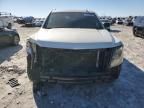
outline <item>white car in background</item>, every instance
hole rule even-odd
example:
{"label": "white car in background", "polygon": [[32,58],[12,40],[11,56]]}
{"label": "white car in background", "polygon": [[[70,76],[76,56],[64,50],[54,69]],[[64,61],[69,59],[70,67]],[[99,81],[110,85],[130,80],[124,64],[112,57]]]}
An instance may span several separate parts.
{"label": "white car in background", "polygon": [[36,27],[41,27],[44,22],[44,20],[37,20],[33,22],[33,25]]}
{"label": "white car in background", "polygon": [[0,12],[0,21],[2,21],[5,28],[6,27],[9,29],[11,29],[14,23],[13,16],[10,14],[12,13]]}
{"label": "white car in background", "polygon": [[123,20],[121,19],[117,19],[116,22],[116,24],[123,24]]}

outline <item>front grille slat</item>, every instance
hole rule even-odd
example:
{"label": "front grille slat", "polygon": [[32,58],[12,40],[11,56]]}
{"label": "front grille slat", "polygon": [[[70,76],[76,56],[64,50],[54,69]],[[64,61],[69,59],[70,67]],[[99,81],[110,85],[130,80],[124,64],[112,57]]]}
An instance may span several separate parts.
{"label": "front grille slat", "polygon": [[[38,57],[39,62],[42,62],[38,64],[41,65],[42,70],[41,74],[50,75],[54,75],[59,76],[59,75],[78,76],[83,76],[88,75],[92,76],[99,72],[104,72],[109,66],[110,61],[111,57],[112,50],[110,49],[87,49],[77,50],[65,49],[47,48],[43,48],[38,46],[37,49],[38,49],[37,52],[39,56]],[[99,57],[98,55],[99,52]]]}

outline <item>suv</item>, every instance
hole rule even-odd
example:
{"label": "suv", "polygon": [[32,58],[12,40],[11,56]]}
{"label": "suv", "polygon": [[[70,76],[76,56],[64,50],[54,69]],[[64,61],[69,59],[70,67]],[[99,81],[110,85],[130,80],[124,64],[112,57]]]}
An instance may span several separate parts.
{"label": "suv", "polygon": [[124,25],[129,26],[133,26],[133,17],[129,16],[131,17],[126,18],[124,21]]}
{"label": "suv", "polygon": [[143,37],[144,39],[144,16],[139,16],[137,17],[136,17],[134,21],[133,32],[134,36],[136,36]]}
{"label": "suv", "polygon": [[107,19],[100,19],[100,20],[107,30],[110,31],[111,22]]}
{"label": "suv", "polygon": [[123,46],[122,42],[117,39],[118,38],[112,36],[107,30],[105,30],[97,15],[93,12],[87,11],[56,11],[50,13],[47,18],[40,30],[29,38],[27,41],[27,72],[29,79],[35,82],[47,81],[50,82],[64,82],[68,83],[75,82],[105,81],[109,81],[117,79],[120,73],[121,67],[123,60]]}

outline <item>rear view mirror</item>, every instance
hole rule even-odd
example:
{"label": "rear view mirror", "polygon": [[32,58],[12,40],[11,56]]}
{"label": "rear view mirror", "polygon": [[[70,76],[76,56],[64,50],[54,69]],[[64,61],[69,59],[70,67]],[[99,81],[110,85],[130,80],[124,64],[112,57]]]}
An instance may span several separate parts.
{"label": "rear view mirror", "polygon": [[109,31],[110,31],[110,23],[104,23],[103,25],[105,26],[103,27]]}

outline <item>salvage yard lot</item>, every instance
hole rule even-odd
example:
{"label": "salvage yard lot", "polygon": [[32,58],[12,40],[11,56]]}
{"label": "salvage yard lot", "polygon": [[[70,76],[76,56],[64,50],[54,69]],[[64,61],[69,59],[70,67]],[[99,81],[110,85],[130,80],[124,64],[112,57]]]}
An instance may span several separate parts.
{"label": "salvage yard lot", "polygon": [[[30,35],[34,33],[40,29],[38,28],[30,28],[22,27],[15,23],[16,28],[20,35],[21,41],[19,46],[15,47],[9,47],[0,49],[0,107],[3,108],[36,108],[34,107],[43,108],[100,108],[144,108],[144,102],[143,104],[144,96],[144,39],[139,38],[133,36],[132,31],[132,27],[129,27],[121,25],[116,25],[112,26],[111,33],[121,40],[124,44],[124,55],[125,59],[122,67],[122,71],[119,79],[112,83],[87,84],[77,85],[68,85],[60,84],[52,85],[44,84],[42,90],[35,93],[34,94],[32,84],[27,77],[26,70],[26,51],[25,47],[26,43],[26,38]],[[10,78],[16,78],[20,85],[12,89],[7,83]],[[43,95],[45,93],[48,95]]]}

